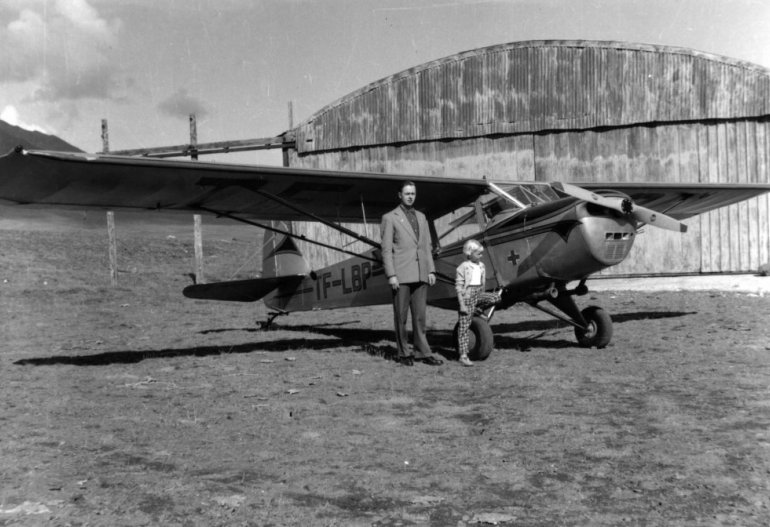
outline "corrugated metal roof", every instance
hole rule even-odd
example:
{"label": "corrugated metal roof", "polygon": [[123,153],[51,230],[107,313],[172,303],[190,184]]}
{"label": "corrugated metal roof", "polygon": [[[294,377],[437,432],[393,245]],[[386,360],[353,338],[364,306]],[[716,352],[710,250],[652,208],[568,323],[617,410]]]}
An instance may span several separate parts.
{"label": "corrugated metal roof", "polygon": [[464,52],[415,67],[372,83],[323,108],[295,129],[298,153],[356,147],[503,134],[534,133],[550,130],[575,130],[635,124],[766,116],[770,113],[770,70],[742,61],[683,48],[616,42],[586,41],[529,41],[500,45]]}

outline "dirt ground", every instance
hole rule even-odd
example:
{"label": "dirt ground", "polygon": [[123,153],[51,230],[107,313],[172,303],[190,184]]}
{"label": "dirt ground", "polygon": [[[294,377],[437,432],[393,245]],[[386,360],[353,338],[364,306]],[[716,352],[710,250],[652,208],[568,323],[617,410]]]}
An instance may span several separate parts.
{"label": "dirt ground", "polygon": [[[0,230],[0,393],[0,525],[113,526],[340,526],[768,525],[770,510],[770,297],[722,292],[596,292],[580,299],[581,305],[600,304],[612,314],[616,330],[612,344],[602,351],[578,348],[571,329],[526,306],[496,314],[496,349],[487,361],[465,369],[452,360],[440,367],[403,367],[385,358],[394,351],[389,307],[289,315],[278,320],[278,329],[263,332],[254,325],[266,315],[261,305],[197,302],[180,296],[192,266],[191,236],[159,230],[119,233],[120,286],[110,287],[103,230]],[[206,273],[219,279],[240,276],[254,268],[254,242],[221,229],[206,236]],[[430,309],[429,337],[436,350],[450,358],[454,314]]]}

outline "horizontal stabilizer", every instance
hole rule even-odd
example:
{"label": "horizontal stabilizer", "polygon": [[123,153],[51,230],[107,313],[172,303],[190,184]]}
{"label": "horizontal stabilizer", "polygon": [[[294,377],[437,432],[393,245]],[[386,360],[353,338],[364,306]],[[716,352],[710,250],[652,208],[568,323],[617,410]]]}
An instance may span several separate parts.
{"label": "horizontal stabilizer", "polygon": [[271,277],[210,283],[206,284],[198,284],[186,287],[183,291],[185,297],[197,299],[248,302],[253,302],[259,300],[280,286],[298,285],[303,279],[304,275],[294,275],[290,276]]}

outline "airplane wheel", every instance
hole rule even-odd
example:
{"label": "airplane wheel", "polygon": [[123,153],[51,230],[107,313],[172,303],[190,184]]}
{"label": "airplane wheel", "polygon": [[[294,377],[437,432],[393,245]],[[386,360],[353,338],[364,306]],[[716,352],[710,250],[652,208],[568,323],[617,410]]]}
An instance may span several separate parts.
{"label": "airplane wheel", "polygon": [[613,331],[612,321],[610,315],[602,308],[595,306],[589,306],[581,312],[582,316],[588,323],[588,328],[585,330],[575,327],[575,334],[579,344],[584,347],[595,347],[599,349],[606,347],[609,343],[612,337]]}
{"label": "airplane wheel", "polygon": [[[469,358],[474,361],[480,361],[484,360],[490,355],[494,348],[494,335],[486,319],[479,317],[473,317],[471,321],[469,336]],[[459,326],[459,322],[454,326],[453,339],[456,349],[459,350],[458,332]]]}

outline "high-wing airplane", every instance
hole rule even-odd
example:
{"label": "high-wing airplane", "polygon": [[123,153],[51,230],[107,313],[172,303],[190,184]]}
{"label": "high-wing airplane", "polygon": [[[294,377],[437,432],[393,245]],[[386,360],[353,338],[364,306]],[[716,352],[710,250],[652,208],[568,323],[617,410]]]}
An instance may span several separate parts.
{"label": "high-wing airplane", "polygon": [[[18,148],[0,159],[0,203],[110,208],[162,209],[212,213],[266,229],[262,276],[252,279],[192,285],[183,290],[189,298],[247,302],[263,300],[271,311],[271,317],[296,311],[342,308],[392,303],[392,292],[383,271],[379,242],[342,225],[379,218],[396,206],[401,181],[411,180],[418,186],[418,206],[430,221],[438,283],[429,289],[428,304],[442,309],[458,309],[453,277],[456,266],[463,260],[463,241],[473,237],[485,245],[484,262],[489,272],[485,289],[501,291],[501,303],[473,317],[470,356],[483,361],[493,349],[493,333],[489,323],[494,312],[523,302],[573,326],[580,346],[604,348],[612,338],[612,319],[600,306],[578,307],[574,297],[587,294],[586,278],[625,259],[643,225],[683,232],[687,229],[681,220],[770,191],[770,184],[707,184],[601,183],[581,184],[529,182],[517,183],[467,179],[228,164],[92,154],[28,151]],[[317,221],[366,244],[369,248],[359,254],[292,231],[283,221]],[[310,269],[293,240],[298,239],[350,254],[350,259],[321,269]]]}

